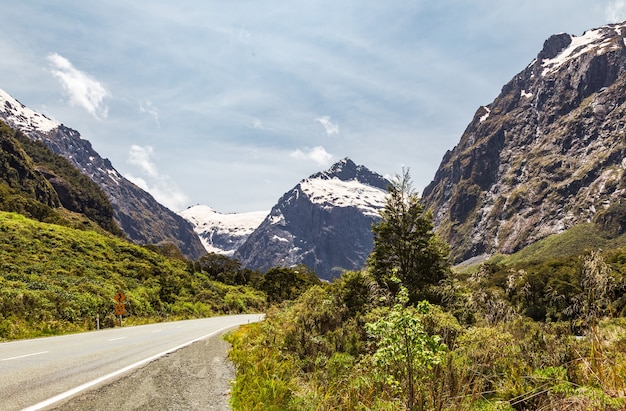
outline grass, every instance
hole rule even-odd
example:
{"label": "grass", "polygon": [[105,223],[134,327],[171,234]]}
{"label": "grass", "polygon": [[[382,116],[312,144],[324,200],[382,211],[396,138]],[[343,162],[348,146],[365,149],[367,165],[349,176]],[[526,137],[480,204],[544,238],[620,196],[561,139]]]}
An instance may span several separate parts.
{"label": "grass", "polygon": [[497,262],[504,265],[511,266],[521,263],[527,263],[574,256],[583,254],[592,250],[601,249],[613,249],[626,246],[626,234],[613,238],[609,238],[596,224],[590,223],[576,225],[563,233],[551,235],[511,255],[497,257]]}

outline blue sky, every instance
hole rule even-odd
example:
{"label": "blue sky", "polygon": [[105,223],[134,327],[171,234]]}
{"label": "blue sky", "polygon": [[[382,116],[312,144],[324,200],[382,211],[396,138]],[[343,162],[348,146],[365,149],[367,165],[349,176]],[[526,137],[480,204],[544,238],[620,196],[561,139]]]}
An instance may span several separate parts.
{"label": "blue sky", "polygon": [[344,156],[389,177],[409,166],[415,187],[420,191],[431,181],[446,150],[453,148],[478,107],[492,102],[503,85],[530,63],[550,35],[565,32],[577,35],[604,24],[626,20],[626,0],[597,1],[581,0],[437,0],[348,0],[284,1],[240,0],[117,1],[24,0],[3,4],[3,25],[0,40],[0,87],[24,104],[76,130],[121,173],[154,195],[157,200],[176,211],[194,204],[206,204],[221,212],[269,210],[283,194],[308,175],[325,169]]}

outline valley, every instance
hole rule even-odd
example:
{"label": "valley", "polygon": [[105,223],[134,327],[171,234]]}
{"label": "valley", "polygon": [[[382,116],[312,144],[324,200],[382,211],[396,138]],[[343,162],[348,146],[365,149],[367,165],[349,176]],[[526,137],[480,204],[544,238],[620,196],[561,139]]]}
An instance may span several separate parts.
{"label": "valley", "polygon": [[[626,133],[626,22],[592,29],[579,36],[558,34],[548,38],[534,60],[504,86],[493,102],[479,108],[457,144],[445,154],[433,179],[421,195],[414,188],[409,168],[389,179],[346,157],[300,181],[280,197],[270,211],[226,216],[200,204],[176,214],[125,178],[76,131],[26,107],[4,92],[0,92],[0,311],[0,350],[12,351],[5,341],[92,331],[100,335],[121,332],[120,325],[172,324],[176,321],[266,313],[265,320],[235,329],[226,336],[232,347],[229,357],[237,367],[230,405],[235,409],[516,410],[626,410]],[[42,348],[34,352],[9,354],[2,359],[25,358],[49,350]],[[38,369],[24,374],[45,374]]]}

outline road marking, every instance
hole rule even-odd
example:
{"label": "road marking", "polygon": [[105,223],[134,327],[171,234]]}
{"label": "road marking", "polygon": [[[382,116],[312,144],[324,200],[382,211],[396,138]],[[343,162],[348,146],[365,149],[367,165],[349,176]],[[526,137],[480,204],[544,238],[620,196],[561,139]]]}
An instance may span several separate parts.
{"label": "road marking", "polygon": [[164,331],[161,329],[157,330],[152,331],[152,333],[156,333]]}
{"label": "road marking", "polygon": [[12,357],[6,358],[1,359],[0,361],[6,361],[18,359],[27,357],[39,355],[44,354],[50,352],[48,351],[42,351],[44,352],[39,352],[35,353],[27,354],[19,356]]}
{"label": "road marking", "polygon": [[117,337],[119,338],[108,339],[108,341],[115,341],[125,339],[128,337]]}
{"label": "road marking", "polygon": [[197,338],[175,347],[169,349],[163,352],[144,359],[118,370],[86,383],[34,405],[23,409],[22,411],[38,411],[55,403],[66,399],[78,393],[135,368],[139,367],[154,360],[183,348],[196,342],[210,337],[217,334],[224,332],[229,329],[237,327],[241,324],[227,326],[200,337]]}

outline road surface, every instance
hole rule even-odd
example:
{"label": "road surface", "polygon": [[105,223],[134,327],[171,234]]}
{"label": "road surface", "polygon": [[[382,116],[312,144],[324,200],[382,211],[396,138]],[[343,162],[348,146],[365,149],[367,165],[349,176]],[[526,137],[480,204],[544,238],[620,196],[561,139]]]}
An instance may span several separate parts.
{"label": "road surface", "polygon": [[261,314],[214,317],[206,319],[154,324],[142,326],[117,328],[79,334],[0,343],[0,402],[2,410],[36,410],[48,407],[84,391],[104,385],[135,369],[169,353],[237,326],[262,319]]}

